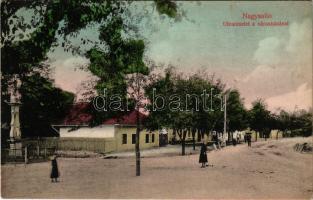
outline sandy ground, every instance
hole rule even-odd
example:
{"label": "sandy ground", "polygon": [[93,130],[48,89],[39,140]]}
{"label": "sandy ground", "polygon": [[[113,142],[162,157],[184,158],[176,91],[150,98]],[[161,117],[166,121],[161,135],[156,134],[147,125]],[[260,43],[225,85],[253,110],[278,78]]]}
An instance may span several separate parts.
{"label": "sandy ground", "polygon": [[218,151],[212,151],[208,153],[209,167],[201,168],[198,162],[198,155],[174,156],[156,154],[142,158],[142,173],[140,177],[135,177],[135,158],[125,156],[117,159],[87,158],[58,158],[61,175],[60,183],[51,183],[49,178],[50,168],[50,162],[29,164],[25,166],[24,164],[15,165],[11,164],[2,165],[1,176],[2,188],[2,197],[7,198],[134,198],[212,198],[241,198],[252,198],[309,199],[313,196],[313,154],[304,154],[293,151],[293,145],[299,142],[312,141],[312,137],[308,138],[297,138],[257,142],[252,144],[252,149],[244,145],[230,146]]}

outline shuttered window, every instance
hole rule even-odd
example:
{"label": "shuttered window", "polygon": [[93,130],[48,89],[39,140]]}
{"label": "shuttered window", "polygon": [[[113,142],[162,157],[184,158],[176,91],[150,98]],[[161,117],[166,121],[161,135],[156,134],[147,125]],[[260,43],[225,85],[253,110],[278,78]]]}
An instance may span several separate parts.
{"label": "shuttered window", "polygon": [[127,144],[127,134],[123,134],[122,137],[122,144]]}
{"label": "shuttered window", "polygon": [[145,142],[148,143],[149,143],[149,134],[146,134]]}
{"label": "shuttered window", "polygon": [[132,134],[132,144],[135,144],[136,142],[136,134]]}

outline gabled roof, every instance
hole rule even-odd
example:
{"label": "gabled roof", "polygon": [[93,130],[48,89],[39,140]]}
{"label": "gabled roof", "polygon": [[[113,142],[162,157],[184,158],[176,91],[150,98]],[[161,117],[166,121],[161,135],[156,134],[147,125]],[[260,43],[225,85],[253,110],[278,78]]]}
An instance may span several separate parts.
{"label": "gabled roof", "polygon": [[[88,102],[80,102],[74,104],[67,115],[64,119],[60,126],[64,125],[65,126],[74,126],[89,125],[93,118],[89,111],[93,108],[90,107],[93,105]],[[102,124],[107,125],[112,125],[116,124],[125,125],[136,125],[136,110],[134,110],[122,116],[109,119],[105,120]],[[141,121],[142,121],[147,118],[147,115],[139,111],[139,117]]]}
{"label": "gabled roof", "polygon": [[90,103],[86,102],[80,102],[74,104],[67,115],[63,121],[62,125],[88,125],[91,121],[93,117],[92,116],[88,111],[90,110]]}
{"label": "gabled roof", "polygon": [[[117,117],[109,119],[104,121],[103,124],[110,125],[108,124],[113,124],[130,125],[136,125],[136,110],[134,110],[129,113],[120,117]],[[147,118],[147,115],[146,115],[139,111],[139,117],[140,121],[142,121]]]}

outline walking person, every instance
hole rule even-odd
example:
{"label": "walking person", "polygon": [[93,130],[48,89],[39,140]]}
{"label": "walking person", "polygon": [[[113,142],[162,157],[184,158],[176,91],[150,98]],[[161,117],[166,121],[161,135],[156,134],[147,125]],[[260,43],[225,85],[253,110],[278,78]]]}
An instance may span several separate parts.
{"label": "walking person", "polygon": [[57,157],[55,154],[52,158],[51,163],[51,175],[50,173],[51,182],[58,182],[59,173],[57,161]]}
{"label": "walking person", "polygon": [[200,153],[199,159],[199,163],[203,164],[201,166],[201,168],[204,168],[205,167],[207,162],[208,162],[207,155],[206,150],[207,152],[207,148],[206,145],[204,141],[202,141]]}

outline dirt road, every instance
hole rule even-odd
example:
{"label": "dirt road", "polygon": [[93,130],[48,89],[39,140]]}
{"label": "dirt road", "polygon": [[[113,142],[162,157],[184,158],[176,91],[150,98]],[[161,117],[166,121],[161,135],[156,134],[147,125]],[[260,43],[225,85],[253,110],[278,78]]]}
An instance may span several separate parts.
{"label": "dirt road", "polygon": [[293,151],[292,146],[299,142],[312,141],[312,138],[295,138],[253,143],[251,149],[244,145],[238,145],[234,147],[227,147],[219,151],[212,151],[208,153],[209,167],[201,169],[198,160],[198,155],[178,156],[167,156],[161,155],[142,158],[142,174],[139,178],[135,176],[135,161],[133,157],[127,157],[115,159],[89,158],[60,158],[59,163],[61,178],[59,183],[51,183],[49,178],[50,168],[50,162],[25,165],[2,165],[2,197],[7,198],[98,198],[217,198],[254,198],[311,199],[313,192],[313,154],[303,154]]}

